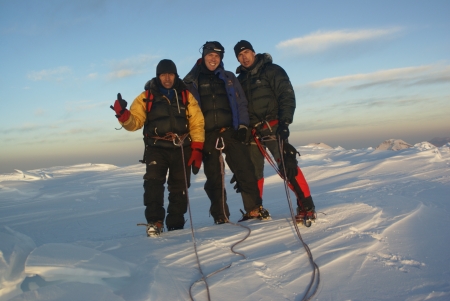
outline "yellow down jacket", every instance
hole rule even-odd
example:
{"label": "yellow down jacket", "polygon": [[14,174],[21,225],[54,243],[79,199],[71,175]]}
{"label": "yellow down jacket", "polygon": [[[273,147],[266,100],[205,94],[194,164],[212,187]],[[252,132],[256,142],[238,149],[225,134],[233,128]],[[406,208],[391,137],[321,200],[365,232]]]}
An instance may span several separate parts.
{"label": "yellow down jacket", "polygon": [[[197,101],[193,95],[187,90],[186,117],[188,121],[189,132],[192,142],[199,142],[203,143],[205,139],[204,122],[204,118],[200,108]],[[147,116],[146,108],[148,104],[143,100],[146,99],[146,92],[144,91],[139,95],[135,98],[130,108],[130,116],[127,121],[123,122],[119,122],[126,130],[131,131],[135,131],[142,128],[144,126]]]}

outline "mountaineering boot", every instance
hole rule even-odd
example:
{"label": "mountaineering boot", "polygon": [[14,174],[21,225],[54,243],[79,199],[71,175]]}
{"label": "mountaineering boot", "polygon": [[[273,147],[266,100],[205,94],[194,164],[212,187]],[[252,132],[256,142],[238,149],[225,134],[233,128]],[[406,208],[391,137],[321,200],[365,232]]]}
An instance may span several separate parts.
{"label": "mountaineering boot", "polygon": [[167,227],[167,230],[170,231],[179,230],[184,229],[184,226],[173,226],[171,227]]}
{"label": "mountaineering boot", "polygon": [[159,221],[155,222],[151,222],[147,224],[147,236],[150,237],[156,237],[160,235],[163,231],[163,225],[162,221]]}
{"label": "mountaineering boot", "polygon": [[218,218],[220,219],[217,219],[213,222],[216,224],[220,224],[229,223],[228,219]]}
{"label": "mountaineering boot", "polygon": [[313,208],[307,211],[307,210],[302,209],[299,207],[297,207],[297,214],[295,217],[297,225],[298,224],[302,224],[306,226],[306,227],[310,227],[312,222],[315,221],[315,220],[317,216],[315,210],[315,208]]}
{"label": "mountaineering boot", "polygon": [[241,210],[240,210],[243,215],[241,219],[237,222],[239,222],[251,219],[267,220],[270,219],[270,215],[267,209],[263,208],[263,206],[259,206],[259,207],[249,212],[245,213]]}

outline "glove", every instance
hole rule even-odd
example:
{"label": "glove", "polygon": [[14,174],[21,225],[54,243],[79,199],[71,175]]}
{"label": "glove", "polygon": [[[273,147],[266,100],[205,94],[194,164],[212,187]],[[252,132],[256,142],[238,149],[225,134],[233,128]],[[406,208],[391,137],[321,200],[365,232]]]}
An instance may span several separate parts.
{"label": "glove", "polygon": [[191,156],[188,162],[188,166],[192,166],[192,171],[195,176],[198,173],[202,163],[202,156],[203,142],[192,142],[191,145],[192,151]]}
{"label": "glove", "polygon": [[296,163],[294,162],[285,161],[286,175],[289,180],[295,179],[298,173],[298,168]]}
{"label": "glove", "polygon": [[298,170],[296,156],[298,152],[297,151],[291,144],[285,142],[283,145],[283,155],[284,163],[287,179],[291,180],[295,178],[298,174]]}
{"label": "glove", "polygon": [[289,131],[289,127],[288,129],[289,124],[285,122],[281,122],[281,120],[278,124],[278,127],[276,133],[280,138],[280,139],[285,140],[289,137],[290,132]]}
{"label": "glove", "polygon": [[116,112],[116,116],[120,122],[124,123],[123,122],[127,121],[130,115],[130,114],[129,110],[126,109],[127,103],[124,99],[123,100],[120,93],[117,94],[117,99],[114,104],[114,107],[112,106],[109,107],[114,110]]}
{"label": "glove", "polygon": [[240,193],[241,191],[239,184],[237,181],[236,177],[233,173],[233,176],[230,181],[230,184],[232,184],[236,182],[236,183],[233,188],[236,192],[236,193]]}
{"label": "glove", "polygon": [[236,139],[241,142],[244,143],[246,143],[248,140],[248,130],[247,126],[243,125],[240,125],[237,131],[236,135]]}

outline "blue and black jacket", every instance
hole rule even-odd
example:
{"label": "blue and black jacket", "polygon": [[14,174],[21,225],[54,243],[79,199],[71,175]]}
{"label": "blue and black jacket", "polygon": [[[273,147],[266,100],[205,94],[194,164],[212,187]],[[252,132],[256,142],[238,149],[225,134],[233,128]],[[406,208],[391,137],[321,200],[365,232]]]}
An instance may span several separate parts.
{"label": "blue and black jacket", "polygon": [[[240,125],[244,125],[248,127],[249,123],[248,103],[243,90],[235,75],[231,72],[224,70],[222,61],[219,66],[215,71],[210,73],[216,77],[211,80],[214,80],[222,81],[224,85],[223,93],[226,93],[229,105],[231,118],[230,125],[234,130],[238,129]],[[225,121],[221,120],[217,121],[217,112],[214,112],[215,117],[208,117],[208,115],[213,115],[208,113],[208,104],[202,102],[210,100],[201,98],[199,90],[199,77],[201,76],[202,68],[207,68],[202,65],[202,59],[199,59],[188,74],[184,78],[183,80],[186,84],[191,94],[195,97],[199,104],[205,117],[205,129],[206,131],[215,129],[215,127],[222,127]],[[217,111],[221,110],[223,112],[219,112],[220,116],[226,116],[225,108],[216,108]],[[222,93],[222,91],[217,92],[216,90],[210,93]]]}

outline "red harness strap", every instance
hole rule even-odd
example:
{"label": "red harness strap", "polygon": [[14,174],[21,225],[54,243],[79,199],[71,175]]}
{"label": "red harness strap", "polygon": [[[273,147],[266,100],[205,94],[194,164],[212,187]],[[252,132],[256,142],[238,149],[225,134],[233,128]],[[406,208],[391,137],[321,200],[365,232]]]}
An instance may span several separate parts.
{"label": "red harness strap", "polygon": [[259,139],[256,134],[256,130],[254,127],[251,132],[255,142],[259,149],[261,153],[269,163],[279,175],[280,177],[284,178],[279,169],[277,164],[276,164],[272,158],[267,152],[266,150],[262,145]]}
{"label": "red harness strap", "polygon": [[278,124],[278,120],[276,119],[274,120],[273,120],[266,122],[268,121],[264,122],[260,122],[262,123],[261,129],[265,129],[269,127],[269,126],[272,127],[277,124]]}
{"label": "red harness strap", "polygon": [[146,108],[148,113],[149,112],[150,112],[152,107],[153,101],[154,98],[152,92],[151,94],[149,90],[146,90],[147,108]]}
{"label": "red harness strap", "polygon": [[182,96],[182,101],[184,105],[186,104],[187,100],[187,95],[188,91],[186,90],[184,90],[181,92]]}

